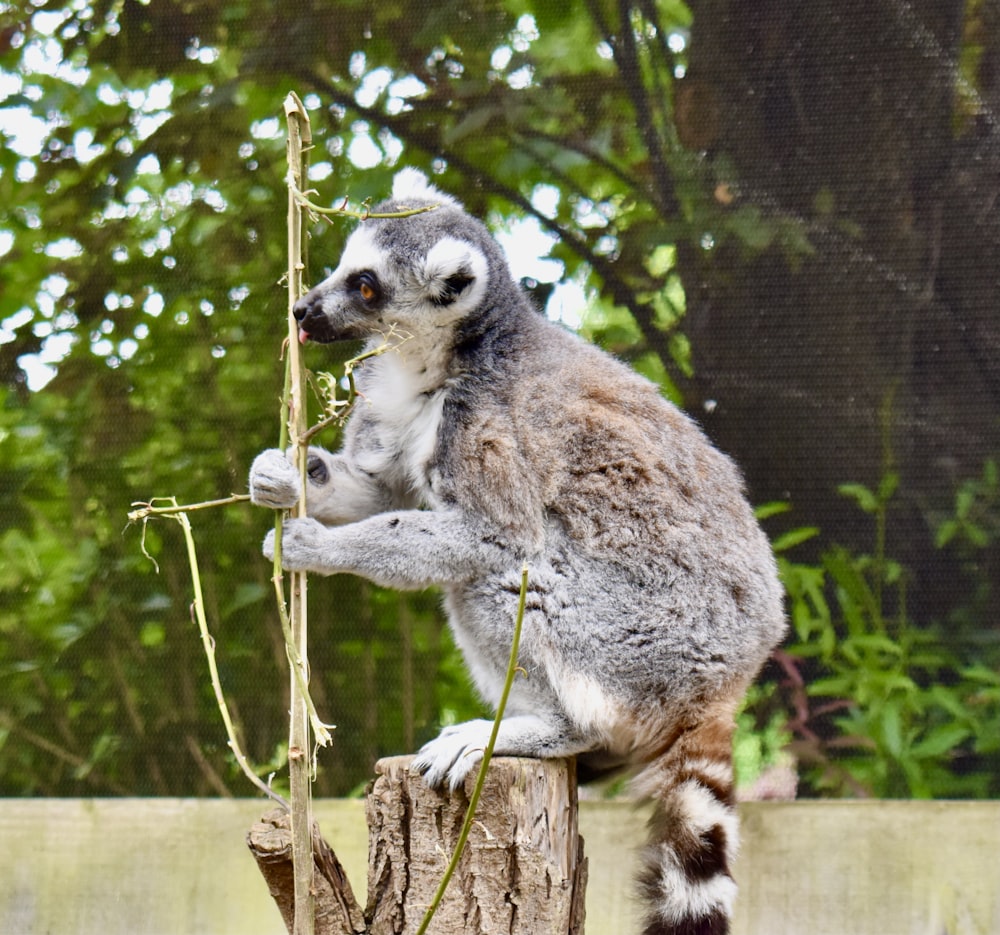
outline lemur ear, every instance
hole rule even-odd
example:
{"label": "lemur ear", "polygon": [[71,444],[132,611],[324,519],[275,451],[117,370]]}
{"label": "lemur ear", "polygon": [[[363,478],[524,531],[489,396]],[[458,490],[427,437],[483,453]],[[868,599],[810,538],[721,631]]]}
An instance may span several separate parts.
{"label": "lemur ear", "polygon": [[485,294],[488,278],[488,265],[485,257],[475,246],[453,238],[443,238],[429,251],[423,263],[420,273],[421,285],[425,295],[432,304],[441,307],[452,307],[456,313],[461,314],[475,307]]}
{"label": "lemur ear", "polygon": [[417,169],[410,167],[406,167],[397,172],[393,179],[392,200],[402,203],[418,204],[431,203],[446,206],[461,207],[460,203],[453,197],[442,192],[430,183],[426,175]]}

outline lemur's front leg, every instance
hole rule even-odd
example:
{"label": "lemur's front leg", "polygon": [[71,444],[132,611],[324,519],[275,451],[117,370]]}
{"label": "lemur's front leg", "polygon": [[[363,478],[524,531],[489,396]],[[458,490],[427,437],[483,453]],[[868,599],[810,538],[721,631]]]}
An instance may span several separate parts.
{"label": "lemur's front leg", "polygon": [[[371,476],[355,468],[343,454],[334,454],[322,448],[312,446],[308,449],[306,498],[308,515],[326,524],[339,524],[351,522],[370,516],[387,508],[389,504],[388,494]],[[286,453],[278,449],[268,449],[256,457],[251,468],[249,482],[251,500],[254,504],[275,509],[291,509],[298,502],[300,486],[299,474]]]}
{"label": "lemur's front leg", "polygon": [[[342,526],[326,526],[312,518],[286,520],[283,527],[282,564],[286,571],[312,571],[320,574],[351,573],[364,577],[380,585],[405,590],[418,590],[433,585],[461,584],[509,564],[510,556],[487,531],[472,523],[458,510],[434,511],[402,510],[384,513]],[[274,530],[270,530],[264,543],[264,555],[273,559]]]}

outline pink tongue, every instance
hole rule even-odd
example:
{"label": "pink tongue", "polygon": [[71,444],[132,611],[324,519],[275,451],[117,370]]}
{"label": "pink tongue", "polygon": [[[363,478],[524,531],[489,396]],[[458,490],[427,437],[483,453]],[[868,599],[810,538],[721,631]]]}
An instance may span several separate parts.
{"label": "pink tongue", "polygon": [[309,336],[305,330],[300,328],[298,335],[299,344],[304,345],[309,340]]}

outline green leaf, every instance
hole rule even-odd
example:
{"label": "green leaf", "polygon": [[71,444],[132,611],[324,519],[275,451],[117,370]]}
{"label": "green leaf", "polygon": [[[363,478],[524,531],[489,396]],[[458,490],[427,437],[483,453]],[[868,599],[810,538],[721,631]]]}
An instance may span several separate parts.
{"label": "green leaf", "polygon": [[779,553],[784,552],[811,539],[816,537],[820,531],[818,527],[800,527],[800,528],[792,530],[781,535],[772,541],[772,548],[775,553]]}
{"label": "green leaf", "polygon": [[955,539],[961,528],[960,524],[956,519],[951,519],[943,522],[938,526],[935,535],[935,544],[937,548],[942,548]]}
{"label": "green leaf", "polygon": [[971,512],[976,500],[976,491],[968,486],[963,486],[958,491],[956,495],[955,508],[956,517],[960,520],[966,520]]}
{"label": "green leaf", "polygon": [[884,475],[880,481],[878,491],[878,499],[881,503],[885,503],[889,501],[898,489],[899,481],[899,475],[895,472],[889,472]]}
{"label": "green leaf", "polygon": [[896,757],[901,756],[903,749],[903,742],[902,719],[898,704],[890,702],[883,708],[881,724],[883,740],[890,754]]}
{"label": "green leaf", "polygon": [[807,693],[812,696],[846,697],[850,695],[853,684],[852,680],[846,676],[832,676],[827,678],[816,679],[810,682],[807,687]]}
{"label": "green leaf", "polygon": [[917,759],[937,758],[950,751],[962,743],[971,735],[971,731],[965,727],[957,725],[944,725],[930,730],[925,739],[911,747],[910,755]]}
{"label": "green leaf", "polygon": [[851,499],[866,513],[875,513],[879,507],[879,500],[875,493],[865,486],[858,483],[845,483],[838,485],[837,489],[842,495]]}
{"label": "green leaf", "polygon": [[757,521],[763,521],[771,517],[789,512],[792,509],[791,504],[785,501],[772,501],[758,506],[754,510]]}

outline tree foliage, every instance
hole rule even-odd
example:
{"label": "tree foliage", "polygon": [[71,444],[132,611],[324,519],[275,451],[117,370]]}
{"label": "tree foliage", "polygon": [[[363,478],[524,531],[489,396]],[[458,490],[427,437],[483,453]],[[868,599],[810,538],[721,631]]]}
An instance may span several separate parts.
{"label": "tree foliage", "polygon": [[[0,378],[0,680],[0,792],[201,794],[243,789],[227,756],[188,608],[190,597],[179,534],[168,522],[148,526],[145,543],[160,569],[143,557],[137,528],[123,529],[130,502],[167,494],[189,503],[243,490],[251,456],[276,440],[284,309],[284,144],[279,105],[289,89],[304,97],[313,119],[312,182],[321,201],[380,198],[398,164],[421,165],[514,243],[537,243],[553,262],[523,266],[540,303],[654,378],[745,464],[756,500],[791,497],[799,515],[853,546],[858,524],[828,506],[836,481],[876,485],[890,448],[904,478],[899,540],[927,543],[910,558],[920,581],[949,573],[926,522],[997,448],[994,312],[983,308],[1000,266],[997,205],[984,181],[996,165],[998,45],[996,3],[828,3],[805,19],[785,4],[665,0],[471,0],[313,3],[153,0],[0,2],[0,133]],[[352,579],[316,582],[312,653],[315,701],[339,729],[321,764],[318,794],[343,793],[368,776],[375,755],[411,748],[443,721],[475,710],[432,593],[402,599]],[[266,767],[284,757],[284,657],[259,544],[270,518],[238,505],[195,518],[224,683],[252,757]],[[317,220],[310,245],[314,280],[336,258],[346,227]],[[976,611],[962,629],[982,636],[995,596],[989,576],[980,575]],[[339,351],[311,349],[310,367],[337,372]],[[954,608],[954,593],[917,613],[926,624]],[[895,386],[898,406],[888,431],[880,415]],[[993,537],[976,553],[996,569]]]}

